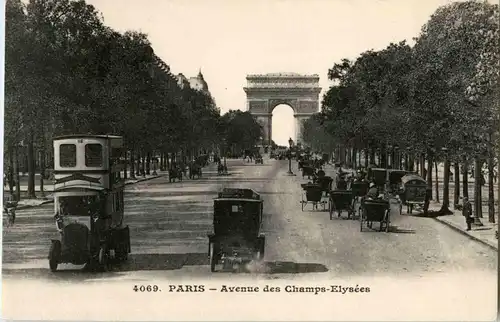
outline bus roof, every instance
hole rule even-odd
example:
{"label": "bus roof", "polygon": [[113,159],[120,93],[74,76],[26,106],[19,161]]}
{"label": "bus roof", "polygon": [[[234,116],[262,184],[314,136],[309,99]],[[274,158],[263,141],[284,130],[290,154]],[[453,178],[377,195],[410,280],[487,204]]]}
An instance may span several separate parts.
{"label": "bus roof", "polygon": [[228,198],[243,199],[247,199],[260,200],[261,199],[259,194],[255,191],[251,189],[237,188],[224,188],[223,190],[218,193],[218,198]]}
{"label": "bus roof", "polygon": [[120,139],[124,138],[122,136],[112,135],[102,135],[84,134],[73,134],[69,135],[63,135],[54,137],[53,140],[57,140],[75,138],[73,139],[82,138],[80,139],[87,138],[96,138],[115,139]]}

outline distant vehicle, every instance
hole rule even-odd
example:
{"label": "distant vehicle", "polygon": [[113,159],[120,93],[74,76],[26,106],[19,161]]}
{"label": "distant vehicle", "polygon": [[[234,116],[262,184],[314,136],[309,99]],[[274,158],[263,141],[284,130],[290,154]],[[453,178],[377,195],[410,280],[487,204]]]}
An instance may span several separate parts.
{"label": "distant vehicle", "polygon": [[123,138],[119,136],[101,135],[69,135],[54,138],[54,201],[56,226],[61,235],[61,240],[52,240],[49,255],[49,264],[51,271],[56,271],[59,263],[85,264],[92,270],[105,270],[110,267],[110,259],[118,262],[126,260],[131,250],[129,228],[124,222],[124,190],[125,182],[121,175],[124,165],[120,162],[123,151]]}
{"label": "distant vehicle", "polygon": [[425,200],[427,192],[427,183],[421,176],[410,174],[402,177],[402,183],[403,187],[402,192],[400,196],[402,203],[407,206],[407,213],[411,215],[415,206],[423,207]]}
{"label": "distant vehicle", "polygon": [[227,188],[218,193],[218,198],[214,199],[214,212],[213,221],[214,233],[209,235],[209,249],[210,267],[212,272],[216,271],[216,266],[222,264],[225,268],[255,260],[260,260],[264,258],[265,242],[265,236],[260,233],[262,221],[263,205],[263,201],[258,193],[250,189],[233,189]]}

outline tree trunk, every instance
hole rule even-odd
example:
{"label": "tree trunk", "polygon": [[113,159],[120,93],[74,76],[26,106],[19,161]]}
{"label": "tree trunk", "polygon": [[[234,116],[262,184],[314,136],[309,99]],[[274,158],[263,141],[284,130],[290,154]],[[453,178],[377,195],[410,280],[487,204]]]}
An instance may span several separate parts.
{"label": "tree trunk", "polygon": [[460,175],[459,177],[460,171],[460,167],[458,162],[454,162],[454,209],[459,204],[460,194]]}
{"label": "tree trunk", "polygon": [[9,191],[11,196],[13,200],[15,200],[14,191],[14,178],[15,168],[14,164],[15,160],[14,153],[14,149],[12,145],[10,145],[8,149],[9,163],[9,168],[7,174],[8,174],[7,181],[8,179]]}
{"label": "tree trunk", "polygon": [[145,167],[146,165],[146,157],[144,152],[141,152],[141,167],[140,171],[142,176],[145,177],[146,175]]}
{"label": "tree trunk", "polygon": [[41,148],[40,155],[40,193],[42,198],[45,198],[44,188],[45,170],[45,144],[43,143]]}
{"label": "tree trunk", "polygon": [[[428,174],[429,171],[426,172],[425,165],[425,156],[422,154],[420,157],[420,172],[421,176],[428,179],[429,175]],[[432,180],[432,175],[431,177],[431,182]]]}
{"label": "tree trunk", "polygon": [[440,211],[441,214],[450,214],[452,213],[449,208],[449,193],[450,173],[450,163],[447,157],[446,156],[444,163],[444,177],[443,198],[443,202]]}
{"label": "tree trunk", "polygon": [[31,199],[35,199],[36,198],[35,187],[35,167],[34,146],[34,135],[30,132],[28,139],[28,154],[28,183],[27,198]]}
{"label": "tree trunk", "polygon": [[490,153],[488,160],[488,214],[489,222],[491,223],[495,223],[495,216],[494,197],[494,182],[493,178],[494,164],[494,159],[492,153]]}
{"label": "tree trunk", "polygon": [[434,162],[435,174],[435,190],[436,194],[435,199],[436,197],[436,202],[440,203],[439,188],[438,171],[438,165],[437,161]]}
{"label": "tree trunk", "polygon": [[482,161],[477,158],[476,156],[475,160],[474,169],[474,205],[476,216],[477,217],[479,218],[483,218],[482,213],[482,201],[481,180],[481,175]]}
{"label": "tree trunk", "polygon": [[141,152],[139,151],[137,151],[137,155],[136,168],[136,176],[140,176],[141,174],[140,169],[141,171]]}
{"label": "tree trunk", "polygon": [[19,160],[20,160],[19,152],[19,148],[17,147],[15,147],[15,167],[14,171],[16,180],[16,196],[15,200],[18,201],[22,200],[21,199],[20,182],[20,164]]}
{"label": "tree trunk", "polygon": [[135,171],[136,171],[135,158],[134,151],[132,148],[130,151],[130,179],[132,180],[136,180]]}
{"label": "tree trunk", "polygon": [[433,199],[432,188],[432,184],[433,180],[432,177],[432,173],[433,161],[431,156],[428,156],[428,160],[427,175],[427,179],[428,185],[430,192],[430,197],[431,201]]}
{"label": "tree trunk", "polygon": [[[500,178],[497,177],[497,209],[498,207],[497,214],[499,214],[500,216]],[[500,148],[498,148],[498,152],[497,159],[499,163],[500,163]],[[497,165],[497,176],[500,175],[500,164]]]}
{"label": "tree trunk", "polygon": [[463,168],[462,177],[462,190],[463,198],[465,198],[469,199],[468,187],[469,171],[469,166],[467,158],[464,158]]}
{"label": "tree trunk", "polygon": [[149,152],[147,153],[146,162],[146,174],[149,175],[150,175],[151,171],[151,152]]}

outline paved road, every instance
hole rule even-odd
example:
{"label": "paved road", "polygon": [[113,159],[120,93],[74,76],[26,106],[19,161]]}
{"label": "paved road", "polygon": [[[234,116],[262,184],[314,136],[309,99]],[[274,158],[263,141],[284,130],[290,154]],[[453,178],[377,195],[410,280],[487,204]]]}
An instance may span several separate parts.
{"label": "paved road", "polygon": [[[330,220],[327,212],[313,210],[310,204],[302,213],[299,202],[302,192],[299,184],[305,182],[300,176],[286,177],[287,161],[268,160],[265,165],[256,165],[234,160],[230,165],[233,175],[229,177],[218,177],[213,166],[205,170],[204,179],[171,184],[164,177],[130,186],[126,192],[126,219],[131,228],[133,250],[129,262],[116,270],[121,272],[154,271],[166,271],[173,276],[181,276],[188,272],[192,276],[210,276],[207,255],[207,234],[212,230],[212,199],[221,187],[250,187],[261,193],[264,199],[265,210],[263,227],[266,238],[265,264],[251,269],[252,273],[299,279],[296,273],[321,273],[335,276],[405,274],[423,277],[426,273],[454,271],[480,270],[495,273],[497,265],[497,257],[495,252],[455,232],[430,218],[422,218],[397,214],[397,206],[392,207],[392,223],[391,234],[368,231],[360,233],[358,221],[339,219]],[[52,217],[52,204],[40,208],[19,211],[16,225],[4,231],[3,273],[6,278],[18,276],[58,279],[47,270],[47,255],[50,238],[57,238]],[[71,274],[84,280],[89,275],[71,270]],[[68,265],[63,270],[75,267]]]}
{"label": "paved road", "polygon": [[[232,306],[226,306],[228,299],[214,295],[196,297],[197,305],[206,311],[186,310],[187,295],[167,298],[152,294],[140,296],[131,290],[135,284],[157,284],[165,289],[173,283],[199,283],[219,288],[222,283],[245,286],[261,283],[307,283],[315,285],[322,283],[352,283],[371,287],[376,293],[363,306],[373,319],[425,319],[426,311],[434,321],[442,318],[479,320],[490,313],[496,292],[497,254],[489,248],[471,240],[432,219],[397,214],[397,206],[392,207],[392,227],[390,233],[366,231],[360,233],[358,221],[339,219],[330,220],[327,212],[311,210],[311,204],[302,213],[300,205],[302,177],[286,177],[287,161],[266,160],[264,165],[247,164],[240,160],[232,160],[228,163],[233,176],[219,178],[213,166],[205,169],[203,179],[170,184],[166,178],[159,178],[127,187],[126,200],[126,218],[131,228],[132,252],[127,263],[111,272],[91,274],[67,265],[55,274],[49,271],[47,256],[51,238],[57,238],[52,215],[53,205],[19,211],[16,226],[3,230],[3,285],[5,318],[30,319],[49,318],[63,320],[81,317],[103,320],[110,319],[124,319],[161,320],[202,319],[211,310],[225,315],[213,315],[213,320],[234,320],[238,316],[247,319],[271,319],[270,314],[281,307],[279,318],[283,320],[305,320],[360,319],[359,297],[348,297],[332,307],[332,296],[290,298],[284,302],[275,302],[281,298],[263,294],[252,298],[262,309],[257,310],[248,304],[248,298],[231,298]],[[221,187],[250,187],[261,193],[264,199],[264,232],[267,236],[264,263],[256,263],[237,271],[210,273],[207,255],[208,246],[207,235],[212,229],[212,200]],[[96,311],[90,302],[68,301],[83,296],[103,305]],[[22,305],[26,300],[41,305],[43,309],[29,311]],[[297,309],[311,308],[307,314]],[[158,309],[168,304],[168,311]]]}

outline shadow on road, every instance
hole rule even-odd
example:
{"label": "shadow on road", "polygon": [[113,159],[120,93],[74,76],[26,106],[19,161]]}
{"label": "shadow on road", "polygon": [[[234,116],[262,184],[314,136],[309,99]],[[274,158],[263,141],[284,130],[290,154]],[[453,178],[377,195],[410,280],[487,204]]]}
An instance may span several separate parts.
{"label": "shadow on road", "polygon": [[112,266],[108,272],[90,272],[84,268],[78,269],[62,269],[55,272],[50,272],[48,268],[24,269],[2,269],[3,274],[8,276],[10,275],[14,276],[20,274],[29,272],[29,277],[34,277],[38,275],[42,275],[54,280],[83,280],[104,278],[108,278],[114,276],[119,276],[121,272],[136,271],[174,270],[180,269],[184,266],[196,266],[209,265],[209,261],[207,253],[186,253],[182,254],[131,254],[126,262]]}
{"label": "shadow on road", "polygon": [[187,253],[183,254],[135,254],[129,255],[127,262],[121,264],[121,265],[114,267],[113,271],[119,272],[128,271],[138,271],[145,270],[149,271],[154,270],[173,270],[180,269],[185,266],[209,265],[209,261],[207,253]]}
{"label": "shadow on road", "polygon": [[267,269],[266,274],[292,274],[307,273],[311,273],[328,272],[328,268],[325,265],[316,263],[305,263],[283,262],[264,262]]}
{"label": "shadow on road", "polygon": [[389,232],[393,233],[410,234],[414,234],[416,233],[415,230],[407,229],[401,229],[396,226],[390,226],[389,228]]}
{"label": "shadow on road", "polygon": [[276,261],[273,262],[269,261],[264,262],[251,262],[243,265],[217,268],[217,273],[235,273],[264,275],[283,274],[296,274],[329,272],[325,265],[314,263],[300,263]]}
{"label": "shadow on road", "polygon": [[[415,234],[416,232],[415,230],[407,229],[401,229],[396,226],[391,225],[389,228],[389,233],[409,234]],[[380,225],[376,224],[372,226],[372,228],[364,226],[363,227],[363,233],[385,233],[385,225],[384,228],[381,232],[380,229]]]}

